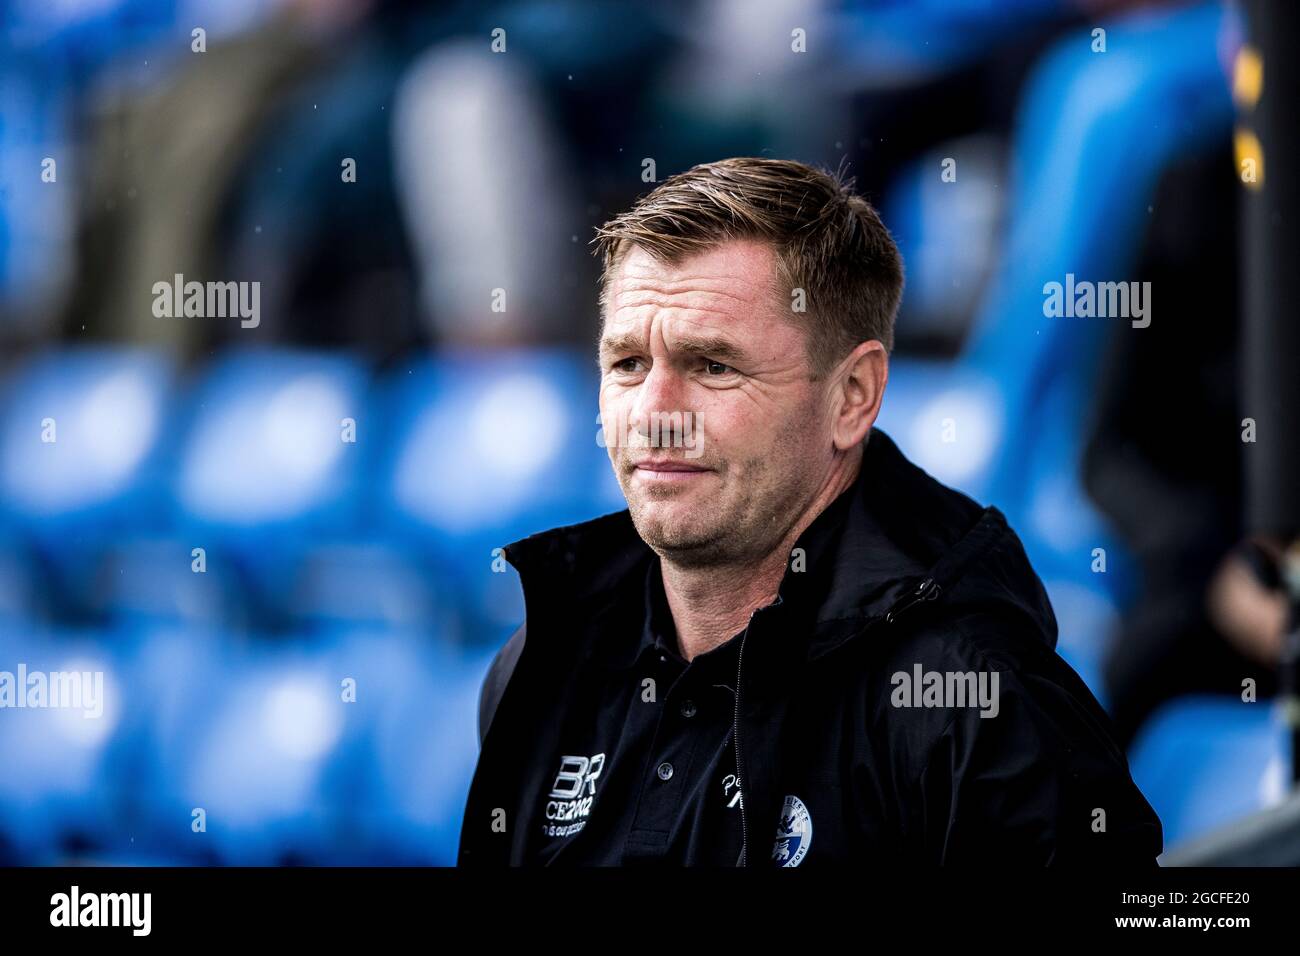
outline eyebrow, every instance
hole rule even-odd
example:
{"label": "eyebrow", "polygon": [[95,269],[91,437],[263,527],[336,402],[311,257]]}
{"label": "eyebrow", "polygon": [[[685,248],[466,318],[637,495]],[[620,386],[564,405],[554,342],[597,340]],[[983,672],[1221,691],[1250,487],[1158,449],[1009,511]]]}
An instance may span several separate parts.
{"label": "eyebrow", "polygon": [[[746,353],[741,347],[722,337],[704,337],[680,339],[675,342],[673,351],[689,355],[704,356],[727,361],[743,359]],[[618,354],[635,353],[644,353],[648,351],[642,337],[632,334],[617,334],[602,338],[599,344],[599,352],[602,357]]]}

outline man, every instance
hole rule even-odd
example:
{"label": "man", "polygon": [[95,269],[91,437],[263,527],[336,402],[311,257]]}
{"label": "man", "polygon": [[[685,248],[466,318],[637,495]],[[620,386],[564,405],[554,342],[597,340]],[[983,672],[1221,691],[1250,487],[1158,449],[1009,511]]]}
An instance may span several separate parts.
{"label": "man", "polygon": [[462,827],[460,864],[759,865],[1152,863],[1163,848],[1160,822],[1135,786],[1102,709],[1076,674],[1055,654],[1056,624],[1047,596],[1004,517],[929,478],[873,426],[881,406],[903,277],[897,248],[873,209],[838,179],[798,162],[741,158],[702,165],[669,179],[597,232],[603,258],[600,410],[609,453],[629,510],[526,538],[505,549],[522,578],[527,621],[493,661],[480,700],[481,752]]}

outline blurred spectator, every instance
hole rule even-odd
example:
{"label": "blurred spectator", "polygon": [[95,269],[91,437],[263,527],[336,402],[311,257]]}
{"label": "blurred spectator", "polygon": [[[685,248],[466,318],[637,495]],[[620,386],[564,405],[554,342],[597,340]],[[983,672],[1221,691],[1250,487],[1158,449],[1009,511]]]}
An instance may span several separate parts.
{"label": "blurred spectator", "polygon": [[[153,285],[179,274],[196,281],[257,279],[225,273],[219,229],[232,194],[245,185],[247,155],[258,147],[279,102],[312,73],[326,66],[329,47],[369,4],[352,0],[291,4],[247,33],[214,42],[209,49],[180,62],[168,82],[136,89],[124,73],[105,85],[91,108],[92,131],[81,206],[76,282],[67,306],[65,322],[68,336],[169,344],[191,358],[230,329],[213,323],[158,319],[153,312]],[[258,169],[256,176],[274,175],[272,170]]]}
{"label": "blurred spectator", "polygon": [[1110,646],[1104,672],[1108,703],[1120,740],[1127,745],[1156,706],[1178,695],[1200,692],[1241,696],[1245,679],[1253,679],[1259,698],[1275,695],[1282,598],[1253,573],[1237,546],[1244,534],[1243,449],[1237,375],[1240,320],[1238,289],[1236,184],[1230,145],[1222,142],[1216,150],[1190,158],[1167,173],[1159,187],[1139,274],[1152,285],[1161,317],[1137,334],[1114,334],[1097,389],[1094,425],[1084,465],[1086,488],[1135,555],[1143,573],[1139,594]]}

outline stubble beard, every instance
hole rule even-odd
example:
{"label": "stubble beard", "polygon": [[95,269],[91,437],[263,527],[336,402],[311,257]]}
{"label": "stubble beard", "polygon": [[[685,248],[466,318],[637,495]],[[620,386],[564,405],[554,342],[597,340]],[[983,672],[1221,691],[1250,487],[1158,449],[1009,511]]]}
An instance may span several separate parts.
{"label": "stubble beard", "polygon": [[[658,514],[657,504],[678,497],[675,489],[658,493],[642,488],[628,493],[632,473],[628,471],[624,491],[634,525],[639,535],[663,560],[683,569],[755,566],[771,553],[795,519],[791,512],[798,507],[799,488],[775,488],[768,507],[762,507],[758,500],[769,497],[750,485],[738,499],[721,500],[722,496],[700,495],[690,508],[669,516]],[[764,475],[757,460],[745,461],[741,474]],[[720,463],[717,472],[725,485],[728,473],[725,463]]]}

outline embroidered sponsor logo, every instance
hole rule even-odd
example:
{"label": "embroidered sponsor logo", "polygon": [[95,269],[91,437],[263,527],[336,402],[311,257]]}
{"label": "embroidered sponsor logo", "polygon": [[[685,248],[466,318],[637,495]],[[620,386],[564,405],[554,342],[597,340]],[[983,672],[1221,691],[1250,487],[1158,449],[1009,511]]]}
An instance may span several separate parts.
{"label": "embroidered sponsor logo", "polygon": [[722,785],[724,793],[724,797],[727,801],[726,808],[736,808],[743,805],[743,799],[739,776],[732,774],[728,774],[723,778]]}
{"label": "embroidered sponsor logo", "polygon": [[813,826],[811,816],[806,806],[797,796],[787,795],[784,799],[772,855],[772,859],[782,867],[795,867],[802,861],[810,848],[813,834]]}
{"label": "embroidered sponsor logo", "polygon": [[542,825],[546,836],[567,836],[578,832],[584,827],[591,810],[595,794],[595,784],[604,767],[606,754],[600,753],[593,756],[567,755],[562,756],[559,770],[545,806],[545,816],[548,822]]}

